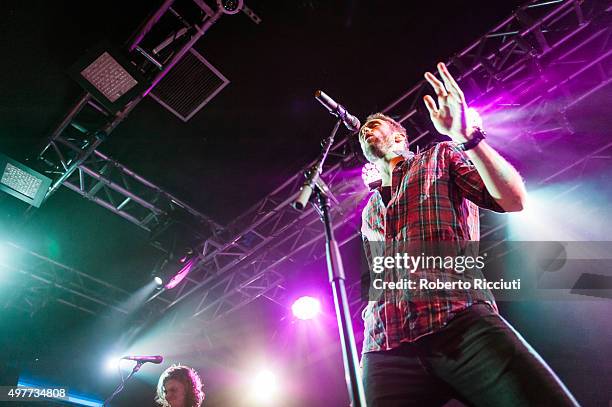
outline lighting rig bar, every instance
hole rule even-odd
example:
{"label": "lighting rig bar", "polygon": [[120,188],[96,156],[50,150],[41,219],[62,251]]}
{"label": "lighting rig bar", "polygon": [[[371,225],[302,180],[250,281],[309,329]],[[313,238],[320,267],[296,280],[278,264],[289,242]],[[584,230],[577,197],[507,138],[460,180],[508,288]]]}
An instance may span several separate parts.
{"label": "lighting rig bar", "polygon": [[[7,243],[3,245],[10,249],[11,255],[7,260],[0,262],[0,268],[16,273],[6,288],[10,289],[16,284],[19,289],[7,291],[6,301],[2,304],[4,308],[13,307],[32,315],[53,301],[63,304],[89,314],[110,316],[109,310],[128,315],[128,311],[123,304],[129,299],[132,293],[89,275],[80,271],[13,243]],[[158,299],[157,303],[162,304],[164,299]]]}
{"label": "lighting rig bar", "polygon": [[[206,236],[214,234],[223,228],[218,223],[162,189],[122,164],[116,161],[95,149],[92,154],[79,165],[76,171],[63,181],[63,185],[147,231],[152,232],[164,222],[169,214],[177,210],[181,210],[188,213]],[[72,142],[59,137],[55,143],[61,143],[74,151],[79,150]]]}
{"label": "lighting rig bar", "polygon": [[[104,63],[117,63],[105,53],[93,63],[100,62],[100,72],[88,72],[93,64],[81,71],[95,83],[100,83],[105,79],[115,81],[101,85],[101,92],[110,97],[110,101],[91,91],[84,94],[52,133],[46,145],[37,156],[53,181],[45,197],[46,200],[62,185],[146,230],[151,231],[162,225],[168,213],[174,210],[182,210],[194,218],[204,231],[203,236],[214,234],[222,227],[208,217],[102,153],[96,149],[173,68],[205,33],[223,14],[222,8],[214,11],[202,1],[195,2],[202,10],[201,20],[191,25],[173,9],[173,1],[167,0],[141,27],[134,37],[133,41],[126,46],[129,57],[125,69],[130,71],[139,70],[138,74],[145,78],[141,91],[117,110],[109,106],[111,101],[116,104],[115,94],[124,91],[125,83],[117,83],[118,79],[105,74]],[[175,39],[170,31],[166,37],[173,39],[164,43],[159,55],[143,46],[143,42],[165,13],[174,16],[185,26],[179,31],[183,34]],[[128,77],[127,85],[135,83],[133,78],[123,71],[121,75]]]}
{"label": "lighting rig bar", "polygon": [[[301,177],[293,177],[227,227],[250,224],[237,238],[223,244],[208,238],[199,248],[199,262],[187,281],[175,292],[169,291],[164,294],[168,299],[172,293],[176,296],[167,308],[172,307],[199,290],[204,288],[204,294],[194,312],[194,317],[204,314],[213,306],[220,313],[229,303],[231,307],[246,305],[253,298],[273,289],[280,293],[284,291],[281,283],[287,277],[278,267],[288,261],[293,264],[304,264],[317,259],[324,251],[324,243],[321,238],[319,215],[312,207],[299,212],[290,205],[303,181]],[[346,177],[346,168],[353,168],[355,156],[347,143],[341,143],[337,147],[325,171],[325,180],[341,204],[333,207],[332,214],[337,216],[336,229],[342,225],[351,229],[352,235],[358,227],[354,207],[366,197],[367,191],[362,182],[354,177]],[[243,293],[249,301],[243,302],[244,298],[229,298],[238,293]]]}
{"label": "lighting rig bar", "polygon": [[[573,95],[573,100],[567,99],[560,109],[560,124],[565,134],[572,134],[563,114],[566,108],[610,82],[610,9],[597,0],[577,1],[530,1],[484,36],[451,59],[447,64],[467,95],[472,97],[470,104],[485,100],[495,100],[495,94],[510,90],[518,103],[530,104],[524,107],[533,113],[526,126],[526,130],[536,132],[550,128],[550,119],[536,113],[560,91]],[[168,310],[192,295],[200,297],[192,315],[204,321],[211,322],[238,309],[263,296],[284,305],[286,291],[283,285],[290,267],[302,267],[324,255],[323,232],[312,210],[299,215],[289,205],[303,181],[301,171],[216,235],[206,240],[199,248],[200,260],[197,269],[179,291],[163,293],[170,301]],[[384,109],[385,113],[398,116],[409,134],[419,134],[412,142],[422,142],[429,133],[429,117],[422,106],[422,96],[429,92],[429,85],[423,80]],[[339,199],[343,215],[333,214],[338,227],[348,224],[353,233],[342,239],[343,244],[360,235],[358,207],[365,195],[364,190],[354,186],[347,189],[345,182],[334,182],[338,163],[324,170],[323,176]],[[587,47],[591,50],[594,43],[598,43],[597,55],[579,63],[570,64],[572,74],[565,68],[565,78],[559,78],[546,89],[536,89],[531,82],[536,78],[584,51]],[[359,280],[350,285],[349,293],[352,310],[357,316],[361,304]],[[334,147],[336,152],[343,152],[345,165],[354,158],[347,138],[343,138]],[[571,92],[571,83],[586,79],[588,89],[578,96]]]}
{"label": "lighting rig bar", "polygon": [[[52,133],[38,157],[46,173],[53,181],[45,196],[45,201],[62,185],[148,231],[154,233],[162,229],[174,212],[181,211],[191,217],[200,237],[214,235],[223,228],[217,223],[125,166],[102,153],[97,148],[128,115],[132,110],[170,71],[216,21],[224,13],[231,14],[219,7],[215,12],[202,0],[192,0],[201,11],[201,21],[191,24],[177,12],[175,0],[165,0],[156,12],[142,24],[126,47],[130,56],[129,65],[131,70],[138,66],[146,78],[148,87],[115,111],[88,92],[75,104]],[[22,285],[26,293],[17,290],[4,305],[15,306],[32,314],[53,300],[91,314],[96,314],[106,307],[125,314],[125,309],[120,305],[126,292],[110,284],[14,244],[14,250],[23,252],[22,257],[30,259],[18,265],[0,264],[0,267],[19,272],[32,280]],[[166,13],[175,17],[185,26],[175,32],[168,33],[166,39],[154,49],[143,44],[159,21]],[[243,3],[241,8],[256,24],[262,20]],[[166,303],[162,297],[155,301],[156,306]],[[162,250],[168,249],[157,245]],[[182,4],[191,2],[184,0]]]}

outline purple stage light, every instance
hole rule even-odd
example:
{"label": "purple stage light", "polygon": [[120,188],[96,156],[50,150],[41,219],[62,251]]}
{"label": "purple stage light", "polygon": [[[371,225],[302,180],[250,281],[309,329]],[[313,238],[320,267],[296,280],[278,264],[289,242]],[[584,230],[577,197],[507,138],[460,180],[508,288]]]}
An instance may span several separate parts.
{"label": "purple stage light", "polygon": [[186,258],[182,258],[180,262],[185,264],[176,275],[172,277],[172,278],[165,286],[166,289],[171,289],[177,286],[190,272],[195,262],[196,258],[195,257],[188,260]]}
{"label": "purple stage light", "polygon": [[299,319],[304,320],[312,319],[317,316],[320,312],[320,303],[318,299],[308,296],[303,296],[296,300],[293,304],[291,308],[294,316]]}

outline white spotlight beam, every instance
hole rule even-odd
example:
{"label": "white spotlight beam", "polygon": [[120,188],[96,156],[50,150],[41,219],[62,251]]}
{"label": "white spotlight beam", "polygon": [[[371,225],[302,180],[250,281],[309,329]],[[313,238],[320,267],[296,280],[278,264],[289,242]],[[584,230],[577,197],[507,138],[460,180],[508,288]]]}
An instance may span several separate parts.
{"label": "white spotlight beam", "polygon": [[[4,245],[10,249],[11,255],[6,257],[0,264],[0,269],[15,272],[6,276],[5,285],[9,287],[18,286],[7,298],[4,306],[20,309],[32,315],[52,301],[55,301],[89,314],[102,315],[104,311],[110,310],[124,314],[128,314],[129,310],[122,305],[132,296],[130,292],[37,253],[14,243],[9,242]],[[164,303],[164,299],[159,299],[158,303]]]}

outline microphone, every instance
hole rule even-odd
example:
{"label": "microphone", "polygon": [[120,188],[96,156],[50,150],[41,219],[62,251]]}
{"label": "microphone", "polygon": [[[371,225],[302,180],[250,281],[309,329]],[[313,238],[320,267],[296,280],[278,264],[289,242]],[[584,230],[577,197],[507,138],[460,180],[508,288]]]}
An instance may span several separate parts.
{"label": "microphone", "polygon": [[341,105],[336,102],[330,97],[321,90],[317,90],[315,93],[315,98],[333,115],[338,117],[348,129],[353,132],[358,131],[361,126],[358,118],[352,115]]}
{"label": "microphone", "polygon": [[156,364],[160,364],[163,360],[162,356],[156,355],[158,356],[125,356],[120,359],[136,361],[140,363],[144,363],[148,362]]}

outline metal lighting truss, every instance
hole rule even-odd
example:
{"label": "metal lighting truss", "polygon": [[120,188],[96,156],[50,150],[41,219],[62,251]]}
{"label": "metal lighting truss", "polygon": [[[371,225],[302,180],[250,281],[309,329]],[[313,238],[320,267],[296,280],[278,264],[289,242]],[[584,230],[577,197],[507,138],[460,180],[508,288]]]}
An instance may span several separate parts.
{"label": "metal lighting truss", "polygon": [[[135,64],[138,59],[146,58],[149,69],[146,89],[116,113],[110,112],[89,93],[84,95],[52,133],[39,158],[46,166],[46,173],[54,179],[46,196],[46,200],[62,185],[148,231],[154,230],[163,223],[167,214],[175,209],[186,211],[201,227],[203,237],[214,233],[221,228],[219,224],[109,157],[96,149],[106,138],[174,67],[193,46],[198,39],[223,15],[222,9],[214,11],[200,1],[194,2],[204,11],[200,23],[189,25],[172,7],[174,1],[166,0],[141,28],[127,48],[131,62]],[[155,53],[143,48],[142,43],[161,17],[169,11],[185,25],[184,32],[191,32],[190,36],[186,35],[181,47],[161,62],[154,59]],[[169,31],[169,38],[173,38]]]}
{"label": "metal lighting truss", "polygon": [[[165,0],[159,8],[139,29],[126,47],[132,64],[144,67],[143,60],[148,62],[147,88],[117,112],[112,112],[106,108],[89,93],[83,95],[52,133],[38,157],[45,168],[44,172],[54,179],[45,199],[47,199],[62,185],[146,230],[154,233],[163,227],[173,211],[180,211],[188,216],[202,238],[214,234],[223,229],[219,224],[123,165],[96,149],[105,139],[177,64],[196,42],[223,14],[222,7],[215,11],[200,0],[192,1],[203,12],[199,22],[190,24],[173,8],[175,0]],[[13,292],[4,305],[18,307],[32,314],[54,299],[61,303],[88,313],[97,314],[105,307],[124,313],[128,312],[121,304],[128,292],[41,255],[15,245],[11,244],[24,260],[18,264],[0,264],[0,267],[16,271],[31,278],[21,286],[25,290]],[[170,31],[166,40],[158,47],[167,51],[162,62],[156,60],[161,54],[144,46],[143,42],[164,15],[175,16],[184,27],[179,30],[180,36]],[[256,22],[254,13],[246,7],[242,10]],[[165,300],[160,298],[154,302],[156,307]]]}
{"label": "metal lighting truss", "polygon": [[[315,209],[310,207],[302,211],[296,210],[290,205],[303,182],[303,176],[299,175],[290,179],[230,224],[218,237],[226,237],[225,242],[210,237],[198,248],[200,260],[188,279],[177,291],[166,291],[165,296],[169,298],[173,294],[174,298],[167,308],[171,308],[196,292],[201,295],[193,315],[207,320],[210,311],[219,316],[248,304],[254,299],[265,294],[270,298],[281,298],[285,290],[282,284],[286,277],[286,265],[307,264],[320,257],[324,251],[319,216]],[[346,169],[354,166],[355,155],[346,141],[336,145],[324,170],[327,183],[334,188],[333,194],[340,204],[332,206],[332,214],[335,218],[335,228],[348,228],[352,237],[358,228],[359,217],[354,208],[365,198],[367,191],[359,177],[346,177]],[[231,229],[243,225],[249,226],[232,235]]]}
{"label": "metal lighting truss", "polygon": [[[90,314],[110,316],[112,311],[128,315],[129,311],[129,300],[132,293],[39,254],[13,243],[4,244],[11,252],[10,259],[0,262],[0,268],[13,272],[16,276],[5,286],[7,290],[3,307],[14,307],[32,315],[46,306],[49,302],[54,301]],[[164,299],[159,299],[155,305],[161,304]],[[17,290],[10,290],[15,285],[19,286]]]}
{"label": "metal lighting truss", "polygon": [[[184,208],[216,233],[201,244],[198,250],[200,261],[180,290],[164,292],[160,299],[168,310],[190,297],[198,300],[193,315],[210,322],[236,310],[263,296],[285,305],[287,270],[305,265],[325,255],[323,233],[315,209],[297,212],[289,206],[303,181],[302,172],[294,176],[227,226],[223,228],[123,166],[94,149],[134,106],[129,106],[115,116],[111,115],[86,94],[56,130],[41,157],[57,171],[55,190],[62,182],[70,188],[148,230],[155,226],[169,207],[176,206]],[[540,109],[560,94],[568,95],[557,108],[560,113],[610,82],[610,10],[597,1],[555,1],[528,4],[447,63],[473,102],[494,100],[494,92],[505,92],[504,103],[510,98],[532,114],[526,127],[533,133],[551,128],[551,120],[561,119],[559,124],[565,126],[563,115],[537,115]],[[91,304],[115,308],[125,293],[99,280],[95,280],[47,258],[30,252],[40,273],[21,267],[21,272],[32,276],[38,283],[29,292],[62,293],[56,299],[87,312],[97,312]],[[360,221],[358,207],[367,194],[358,177],[345,177],[342,170],[353,167],[354,154],[348,137],[338,140],[322,175],[339,202],[333,206],[332,214],[340,243],[344,244],[358,235]],[[428,118],[418,108],[429,85],[422,81],[383,110],[389,114],[398,115],[410,134],[418,134],[417,141],[428,134]],[[85,130],[76,117],[86,108],[92,109],[109,120],[97,131]],[[550,83],[543,89],[536,89],[534,79],[539,73],[553,69],[555,65],[565,65],[565,76]],[[581,159],[555,171],[542,182],[546,182],[589,159],[611,149],[610,142],[586,154]],[[352,310],[357,313],[361,301],[359,281],[348,287]],[[33,310],[51,296],[25,295],[21,304]],[[578,82],[588,85],[579,95],[572,91],[572,85]],[[73,283],[66,285],[58,274],[61,269],[64,276],[74,274]],[[586,59],[580,54],[588,48],[597,54]],[[93,288],[84,285],[93,281],[100,286]],[[499,226],[482,234],[493,233]],[[167,1],[158,12],[170,5]],[[149,31],[145,26],[142,35]]]}
{"label": "metal lighting truss", "polygon": [[[610,82],[610,5],[600,0],[571,1],[533,1],[526,4],[476,42],[450,59],[447,64],[473,104],[487,99],[492,105],[502,102],[501,97],[508,98],[533,113],[525,126],[532,132],[549,129],[553,120],[558,121],[569,132],[563,111]],[[239,217],[220,233],[204,241],[199,248],[200,263],[180,290],[162,293],[170,301],[167,310],[188,299],[197,298],[192,316],[211,322],[250,303],[262,295],[285,306],[286,290],[283,285],[287,278],[286,271],[295,266],[301,267],[325,255],[323,230],[313,209],[298,213],[290,206],[303,180],[301,171]],[[344,235],[340,243],[344,244],[359,235],[359,206],[366,194],[363,188],[356,185],[357,181],[339,177],[339,171],[353,159],[348,138],[343,138],[335,145],[336,161],[329,163],[322,175],[340,202],[333,206],[334,226],[353,232]],[[383,110],[388,114],[399,116],[408,133],[418,135],[412,142],[418,141],[429,134],[429,117],[422,109],[422,96],[431,91],[430,86],[423,80]],[[564,75],[542,89],[536,87],[534,81],[543,72],[554,69],[556,63],[564,66]],[[561,91],[573,99],[566,98],[557,115],[537,115],[538,111]],[[361,301],[359,280],[350,285],[348,294],[354,315],[358,314]],[[574,82],[582,82],[588,89],[577,95],[571,87]],[[611,143],[585,155],[584,160],[609,148]]]}

